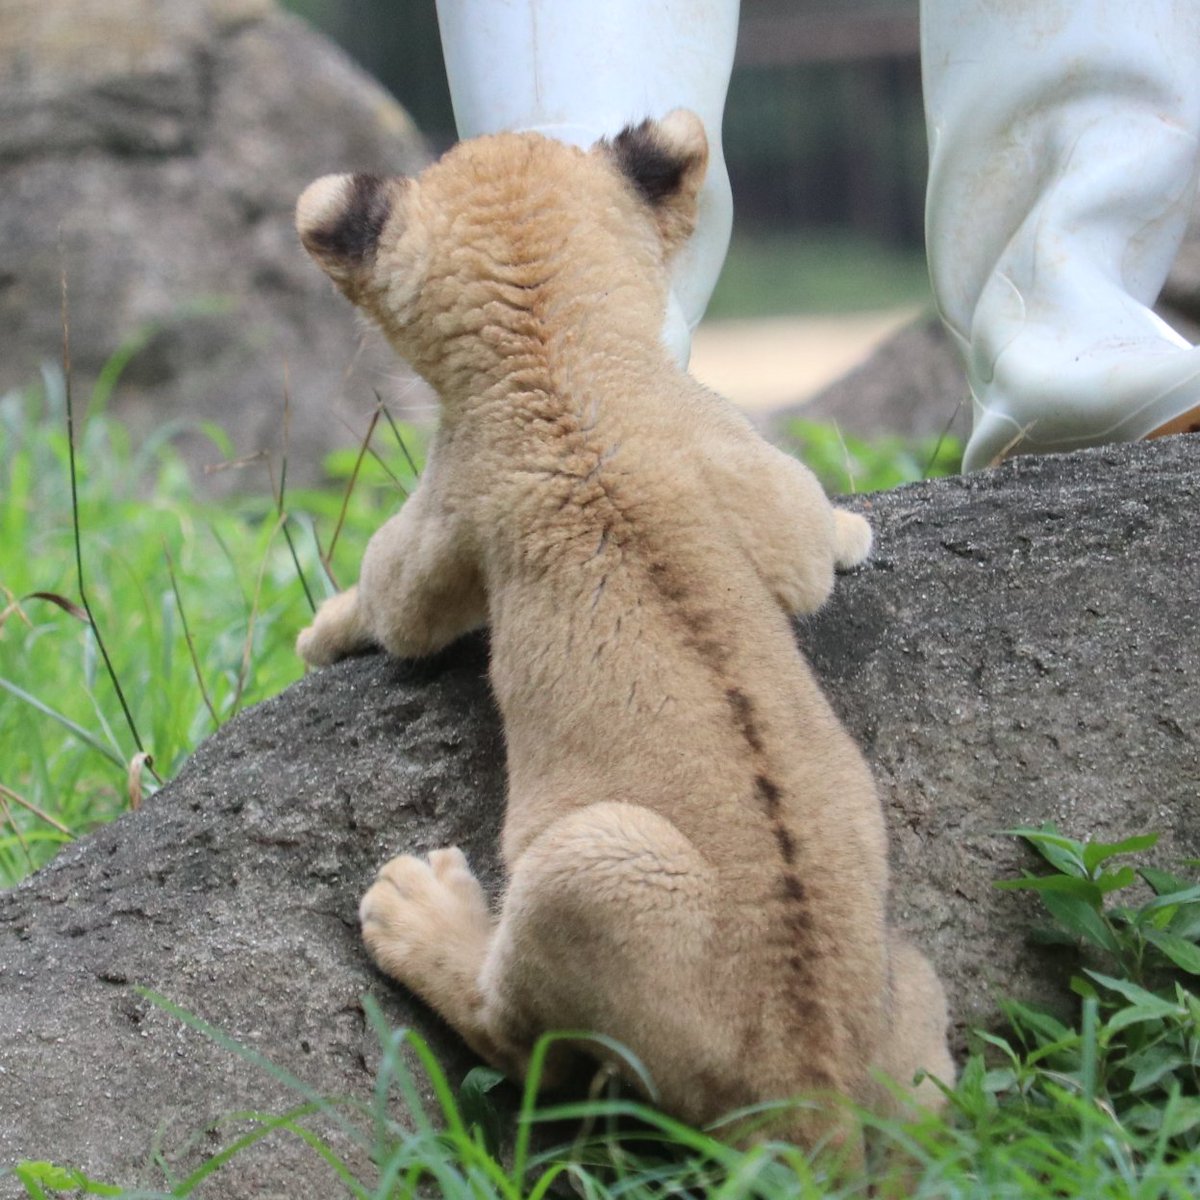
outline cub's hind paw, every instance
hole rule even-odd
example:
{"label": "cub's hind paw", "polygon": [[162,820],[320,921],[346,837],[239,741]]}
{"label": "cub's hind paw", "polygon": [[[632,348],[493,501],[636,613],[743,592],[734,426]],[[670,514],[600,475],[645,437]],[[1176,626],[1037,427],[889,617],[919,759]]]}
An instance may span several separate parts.
{"label": "cub's hind paw", "polygon": [[461,851],[455,847],[431,852],[427,860],[408,855],[397,856],[384,865],[363,898],[359,910],[363,938],[370,954],[379,967],[437,1008],[442,992],[462,987],[466,980],[475,980],[493,927],[485,895]]}
{"label": "cub's hind paw", "polygon": [[834,508],[834,557],[836,566],[843,569],[858,565],[866,560],[872,547],[873,535],[870,525],[865,518],[858,514]]}

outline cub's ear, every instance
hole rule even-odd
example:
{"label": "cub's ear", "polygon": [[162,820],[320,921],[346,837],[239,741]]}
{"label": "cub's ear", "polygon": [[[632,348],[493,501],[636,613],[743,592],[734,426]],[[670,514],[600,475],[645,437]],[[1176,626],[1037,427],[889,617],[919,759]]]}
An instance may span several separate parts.
{"label": "cub's ear", "polygon": [[653,210],[669,255],[684,242],[695,227],[698,195],[706,173],[708,158],[708,140],[700,118],[689,110],[681,108],[672,111],[660,120],[647,120],[627,128],[602,145],[613,158],[618,168],[645,203]]}
{"label": "cub's ear", "polygon": [[352,300],[363,283],[374,262],[379,240],[385,226],[395,219],[396,201],[406,180],[388,179],[366,174],[323,176],[308,186],[297,203],[295,221],[302,244],[312,257]]}

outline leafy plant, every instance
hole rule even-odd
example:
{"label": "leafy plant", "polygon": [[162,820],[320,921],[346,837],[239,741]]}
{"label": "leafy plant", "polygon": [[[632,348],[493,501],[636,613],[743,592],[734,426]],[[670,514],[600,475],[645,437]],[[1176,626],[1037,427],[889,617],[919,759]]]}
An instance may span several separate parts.
{"label": "leafy plant", "polygon": [[[1156,1136],[1161,1154],[1194,1153],[1200,1146],[1200,999],[1193,980],[1200,975],[1200,882],[1155,867],[1116,865],[1116,859],[1153,848],[1159,839],[1152,833],[1112,843],[1075,841],[1049,827],[1011,831],[1031,844],[1054,869],[1052,873],[999,882],[998,888],[1035,890],[1053,921],[1051,928],[1035,931],[1040,940],[1079,946],[1093,963],[1072,979],[1072,989],[1085,1000],[1083,1028],[1073,1030],[1050,1015],[1010,1001],[1004,1005],[1019,1044],[989,1035],[986,1039],[1005,1054],[1008,1064],[990,1077],[995,1090],[1019,1095],[1025,1103],[1047,1103],[1053,1098],[1046,1086],[1069,1089],[1110,1113],[1118,1126]],[[1141,881],[1141,897],[1114,904]]]}
{"label": "leafy plant", "polygon": [[59,1166],[47,1161],[27,1161],[16,1164],[12,1172],[17,1181],[23,1185],[27,1196],[35,1200],[47,1200],[52,1195],[68,1192],[86,1196],[128,1196],[123,1189],[92,1180],[84,1172]]}

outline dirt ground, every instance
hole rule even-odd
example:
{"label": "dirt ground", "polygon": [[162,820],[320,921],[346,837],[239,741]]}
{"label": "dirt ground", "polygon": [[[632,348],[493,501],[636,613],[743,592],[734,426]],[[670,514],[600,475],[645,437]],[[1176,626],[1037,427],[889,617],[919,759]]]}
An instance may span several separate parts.
{"label": "dirt ground", "polygon": [[916,315],[916,308],[839,315],[787,316],[752,320],[713,321],[701,323],[694,340],[690,371],[697,379],[750,412],[761,412],[807,400],[867,357],[876,346]]}

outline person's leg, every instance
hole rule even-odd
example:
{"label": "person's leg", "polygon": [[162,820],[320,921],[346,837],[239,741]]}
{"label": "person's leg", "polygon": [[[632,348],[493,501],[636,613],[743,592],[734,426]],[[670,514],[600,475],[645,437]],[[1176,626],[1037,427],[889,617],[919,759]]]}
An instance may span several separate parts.
{"label": "person's leg", "polygon": [[464,138],[505,131],[533,130],[585,147],[647,117],[660,118],[676,107],[692,108],[703,120],[709,141],[709,169],[701,195],[698,230],[673,263],[674,286],[663,336],[683,364],[687,362],[691,336],[707,305],[727,251],[733,208],[721,147],[721,122],[736,40],[739,0],[683,0],[668,5],[626,0],[440,0],[437,6],[447,73],[459,135]]}
{"label": "person's leg", "polygon": [[1200,3],[1164,3],[1148,0],[922,0],[922,60],[930,152],[927,237],[934,291],[941,314],[965,361],[974,404],[974,428],[963,466],[978,469],[1011,452],[1054,451],[1187,429],[1200,418],[1200,354],[1150,311],[1181,242],[1196,193],[1200,103]]}

